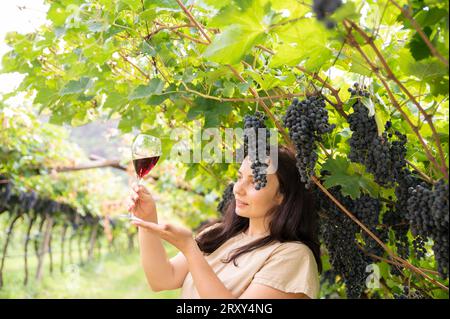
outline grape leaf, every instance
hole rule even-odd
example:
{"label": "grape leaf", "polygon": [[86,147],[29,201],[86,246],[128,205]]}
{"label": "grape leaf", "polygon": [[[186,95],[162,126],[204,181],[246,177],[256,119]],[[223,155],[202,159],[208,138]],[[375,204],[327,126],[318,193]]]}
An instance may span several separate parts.
{"label": "grape leaf", "polygon": [[61,97],[62,96],[70,94],[80,93],[84,91],[88,88],[89,82],[90,79],[86,77],[83,77],[78,80],[72,80],[67,83],[62,89],[60,92]]}
{"label": "grape leaf", "polygon": [[354,166],[343,156],[338,156],[334,159],[329,157],[326,162],[322,165],[322,169],[330,172],[332,174],[324,176],[324,186],[328,188],[340,185],[343,196],[349,196],[354,199],[358,198],[360,195],[361,189],[368,191],[373,197],[376,193],[376,189],[372,181],[365,175],[356,171]]}
{"label": "grape leaf", "polygon": [[130,94],[129,99],[129,100],[133,100],[148,97],[152,95],[156,95],[161,94],[164,87],[164,82],[161,80],[157,78],[153,78],[148,84],[149,85],[140,85]]}

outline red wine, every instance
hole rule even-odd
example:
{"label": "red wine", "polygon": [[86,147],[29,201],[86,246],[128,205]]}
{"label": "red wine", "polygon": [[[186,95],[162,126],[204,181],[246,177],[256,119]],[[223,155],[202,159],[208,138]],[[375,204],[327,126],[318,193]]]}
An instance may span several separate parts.
{"label": "red wine", "polygon": [[151,157],[135,159],[133,161],[134,167],[137,174],[139,178],[142,178],[150,172],[159,160],[159,156],[154,156],[156,157]]}

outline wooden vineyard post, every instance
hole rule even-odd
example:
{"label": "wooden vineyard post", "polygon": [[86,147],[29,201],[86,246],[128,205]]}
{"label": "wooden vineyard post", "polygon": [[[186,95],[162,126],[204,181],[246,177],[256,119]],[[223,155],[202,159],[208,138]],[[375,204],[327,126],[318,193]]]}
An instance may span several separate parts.
{"label": "wooden vineyard post", "polygon": [[63,273],[64,271],[64,247],[66,235],[66,232],[68,227],[67,223],[64,223],[62,230],[61,239],[61,259],[60,272]]}
{"label": "wooden vineyard post", "polygon": [[94,252],[95,245],[97,236],[98,224],[95,224],[92,228],[89,245],[88,256],[88,260],[92,260]]}
{"label": "wooden vineyard post", "polygon": [[[14,225],[21,215],[16,213],[19,211],[17,206],[15,206],[13,210],[12,215],[14,216],[8,228],[7,235],[5,243],[3,247],[3,252],[1,261],[0,266],[0,288],[3,287],[3,270],[6,257],[7,250]],[[18,214],[15,216],[13,215]]]}
{"label": "wooden vineyard post", "polygon": [[49,246],[50,237],[53,224],[53,218],[49,216],[47,216],[45,220],[47,221],[44,236],[43,242],[42,242],[39,253],[38,264],[36,274],[36,279],[38,282],[42,279],[43,273],[43,266],[45,254]]}
{"label": "wooden vineyard post", "polygon": [[34,213],[29,222],[26,234],[26,237],[24,247],[24,286],[26,286],[28,282],[28,244],[30,240],[30,236],[33,224],[37,218],[37,217]]}
{"label": "wooden vineyard post", "polygon": [[53,224],[50,230],[49,238],[48,243],[48,250],[47,250],[49,254],[49,271],[51,275],[53,272],[53,260],[52,243],[53,233],[52,235],[53,228]]}
{"label": "wooden vineyard post", "polygon": [[82,247],[81,247],[83,231],[82,232],[82,228],[80,225],[78,232],[78,246],[79,264],[82,265],[83,265]]}

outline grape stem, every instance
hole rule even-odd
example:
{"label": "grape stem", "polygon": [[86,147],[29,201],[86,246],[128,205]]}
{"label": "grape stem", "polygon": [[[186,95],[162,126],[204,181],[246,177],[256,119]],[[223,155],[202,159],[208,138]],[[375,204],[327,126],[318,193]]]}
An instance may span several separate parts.
{"label": "grape stem", "polygon": [[336,89],[331,86],[327,81],[323,79],[316,73],[312,73],[306,70],[304,67],[300,66],[295,66],[295,68],[304,73],[310,76],[314,79],[321,83],[324,87],[328,89],[335,98],[336,99],[336,103],[332,103],[327,99],[328,102],[332,105],[333,105],[340,115],[346,119],[348,118],[348,115],[344,112],[343,107],[343,102],[339,96],[339,89]]}
{"label": "grape stem", "polygon": [[419,175],[421,175],[423,179],[427,181],[428,183],[433,184],[436,182],[434,180],[419,169],[411,162],[409,160],[405,160],[407,164],[413,168],[413,169],[417,171]]}
{"label": "grape stem", "polygon": [[200,23],[196,21],[196,20],[191,13],[183,4],[180,0],[176,0],[178,4],[182,9],[184,12],[188,17],[191,22],[192,23],[196,26],[204,37],[208,42],[209,43],[211,43],[211,40],[207,34],[204,29],[200,24]]}

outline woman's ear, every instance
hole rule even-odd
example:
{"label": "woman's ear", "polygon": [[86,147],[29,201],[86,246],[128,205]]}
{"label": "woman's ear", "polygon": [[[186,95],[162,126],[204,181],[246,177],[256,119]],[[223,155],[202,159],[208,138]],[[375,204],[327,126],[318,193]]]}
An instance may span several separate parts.
{"label": "woman's ear", "polygon": [[277,204],[277,205],[281,205],[282,201],[283,203],[284,195],[278,190],[275,196],[275,200]]}

